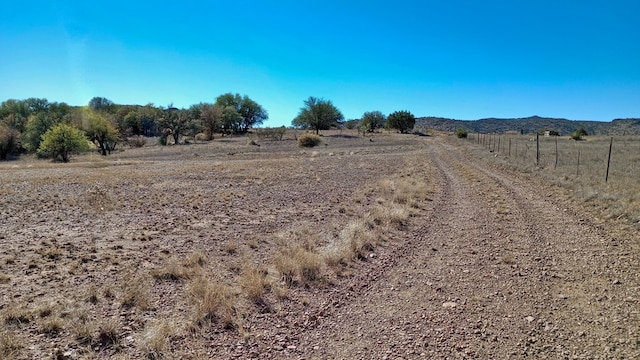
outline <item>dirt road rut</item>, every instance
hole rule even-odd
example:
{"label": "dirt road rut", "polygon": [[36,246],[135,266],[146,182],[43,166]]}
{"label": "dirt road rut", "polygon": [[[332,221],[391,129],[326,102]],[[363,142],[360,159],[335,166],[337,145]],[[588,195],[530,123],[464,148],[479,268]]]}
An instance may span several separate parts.
{"label": "dirt road rut", "polygon": [[370,272],[356,280],[362,282],[324,301],[329,309],[314,328],[299,334],[296,348],[304,358],[380,359],[445,358],[640,358],[640,318],[637,240],[617,238],[592,225],[586,215],[581,214],[540,186],[490,167],[475,160],[446,139],[435,138],[430,141],[424,156],[425,164],[434,170],[439,188],[432,209],[424,218],[417,219],[418,226],[406,243],[393,249],[378,272]]}

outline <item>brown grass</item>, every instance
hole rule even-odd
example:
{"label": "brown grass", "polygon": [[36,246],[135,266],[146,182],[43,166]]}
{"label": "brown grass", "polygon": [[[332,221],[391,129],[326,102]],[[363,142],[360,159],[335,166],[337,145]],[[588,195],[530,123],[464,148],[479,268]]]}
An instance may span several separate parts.
{"label": "brown grass", "polygon": [[242,288],[244,293],[249,300],[258,305],[262,306],[266,305],[265,295],[270,285],[269,281],[267,279],[267,270],[254,266],[255,265],[246,264],[242,269],[240,276],[239,283]]}
{"label": "brown grass", "polygon": [[194,325],[201,327],[209,323],[219,323],[225,328],[230,329],[236,327],[236,322],[235,318],[236,312],[236,300],[229,286],[219,281],[215,280],[204,274],[201,274],[191,279],[188,285],[188,292],[194,305],[195,311],[195,320]]}
{"label": "brown grass", "polygon": [[[307,288],[325,285],[334,278],[329,264],[359,261],[374,251],[387,232],[398,231],[391,214],[377,212],[378,226],[370,216],[379,197],[386,204],[408,208],[405,226],[421,205],[419,198],[396,193],[398,188],[419,188],[421,177],[415,177],[413,167],[405,168],[404,161],[420,148],[414,137],[377,133],[375,142],[336,132],[325,132],[325,145],[312,152],[299,148],[291,132],[280,141],[261,141],[259,146],[246,146],[246,137],[228,137],[204,144],[165,147],[149,146],[125,150],[110,157],[83,155],[70,164],[58,164],[26,158],[0,165],[0,200],[8,225],[3,230],[3,251],[0,283],[5,296],[18,302],[0,309],[2,324],[26,344],[21,349],[21,358],[41,358],[53,354],[51,346],[38,342],[42,333],[55,334],[55,342],[85,348],[122,352],[122,358],[144,355],[156,358],[161,349],[172,351],[171,357],[183,357],[206,336],[193,336],[194,329],[201,335],[227,328],[229,339],[245,335],[242,323],[260,311],[277,309],[285,315],[289,304],[311,303]],[[387,197],[377,184],[381,178],[393,179],[395,196]],[[162,340],[165,331],[159,319],[172,319],[169,338],[180,339],[170,344]],[[118,346],[125,333],[134,337],[136,346]],[[62,331],[46,330],[48,323],[61,326]],[[70,304],[55,302],[62,296],[71,300]],[[360,191],[369,186],[371,193]]]}
{"label": "brown grass", "polygon": [[164,321],[160,320],[153,322],[147,326],[140,340],[139,348],[146,354],[149,359],[159,359],[165,357],[169,344],[169,339],[173,332],[173,328]]}
{"label": "brown grass", "polygon": [[11,332],[5,329],[0,329],[0,358],[8,360],[16,359],[19,357],[21,349],[24,347],[24,344]]}
{"label": "brown grass", "polygon": [[122,307],[127,308],[137,307],[142,310],[148,310],[150,306],[150,286],[148,277],[130,274],[129,274],[124,277],[123,284],[123,289],[120,295],[120,303]]}
{"label": "brown grass", "polygon": [[[558,162],[556,166],[556,139],[552,137],[540,137],[540,162],[536,164],[536,146],[535,137],[515,135],[517,136],[503,136],[501,149],[494,152],[495,160],[522,172],[538,176],[548,182],[571,190],[576,198],[582,201],[588,206],[596,206],[605,210],[606,219],[628,219],[631,223],[640,221],[640,184],[637,180],[640,175],[640,139],[636,136],[615,136],[614,138],[608,182],[605,182],[608,153],[611,137],[605,136],[588,136],[582,141],[575,141],[563,136],[558,138]],[[474,136],[465,144],[474,144],[476,149],[482,149],[482,145],[473,143]],[[509,153],[508,144],[511,140],[511,152]]]}

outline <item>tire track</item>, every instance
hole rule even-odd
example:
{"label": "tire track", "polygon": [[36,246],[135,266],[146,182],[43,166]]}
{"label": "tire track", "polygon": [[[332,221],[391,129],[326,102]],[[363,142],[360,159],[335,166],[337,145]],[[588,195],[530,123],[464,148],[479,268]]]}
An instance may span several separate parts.
{"label": "tire track", "polygon": [[[597,244],[606,240],[592,228],[545,196],[545,189],[499,171],[494,171],[475,161],[442,138],[431,138],[424,158],[434,170],[438,185],[438,195],[423,222],[401,246],[387,250],[393,256],[376,275],[358,277],[363,284],[352,287],[346,300],[332,302],[333,307],[320,326],[300,338],[300,347],[311,350],[306,358],[383,359],[442,358],[631,358],[640,354],[636,329],[628,327],[637,323],[637,302],[608,305],[590,303],[587,286],[603,285],[602,274],[588,275],[584,271],[590,255],[589,249],[575,250],[585,241],[595,249]],[[632,318],[628,324],[622,318],[626,315]],[[630,279],[630,289],[637,285]]]}

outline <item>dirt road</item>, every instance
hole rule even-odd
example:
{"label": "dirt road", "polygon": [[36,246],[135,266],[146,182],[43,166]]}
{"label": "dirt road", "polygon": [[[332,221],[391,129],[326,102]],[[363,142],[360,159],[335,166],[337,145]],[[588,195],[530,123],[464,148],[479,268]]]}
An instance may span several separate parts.
{"label": "dirt road", "polygon": [[640,358],[640,319],[638,261],[638,241],[630,234],[618,236],[592,225],[588,215],[575,210],[569,203],[545,188],[477,161],[444,138],[432,138],[424,155],[425,164],[435,172],[438,184],[437,196],[426,216],[415,220],[416,228],[409,239],[399,239],[372,260],[347,288],[328,294],[318,312],[311,315],[312,326],[293,324],[289,331],[270,335],[288,340],[278,357],[366,359],[465,358]]}

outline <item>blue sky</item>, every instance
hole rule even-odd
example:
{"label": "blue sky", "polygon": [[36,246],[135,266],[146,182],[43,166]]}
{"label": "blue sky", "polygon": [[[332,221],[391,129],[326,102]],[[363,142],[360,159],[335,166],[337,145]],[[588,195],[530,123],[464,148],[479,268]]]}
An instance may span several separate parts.
{"label": "blue sky", "polygon": [[289,125],[309,95],[331,100],[347,118],[358,118],[366,111],[378,110],[387,113],[406,109],[418,116],[438,116],[465,119],[492,117],[524,117],[532,115],[606,121],[621,117],[640,117],[640,1],[626,0],[420,1],[222,1],[194,2],[186,0],[178,3],[122,1],[99,2],[91,1],[4,1],[0,6],[0,100],[39,97],[83,106],[94,96],[102,96],[120,104],[153,104],[186,107],[199,102],[214,102],[218,95],[228,92],[246,94],[266,108],[271,117],[265,126]]}

